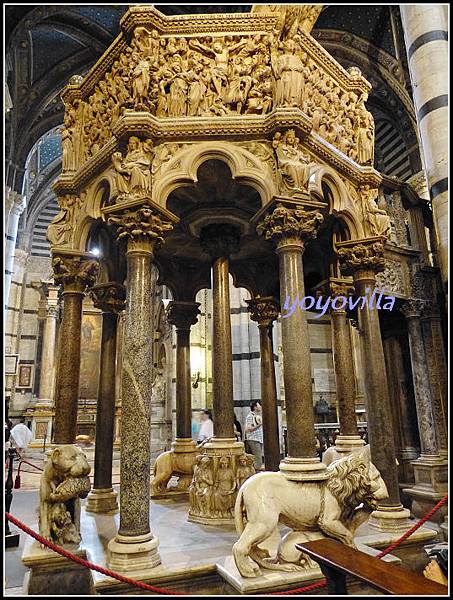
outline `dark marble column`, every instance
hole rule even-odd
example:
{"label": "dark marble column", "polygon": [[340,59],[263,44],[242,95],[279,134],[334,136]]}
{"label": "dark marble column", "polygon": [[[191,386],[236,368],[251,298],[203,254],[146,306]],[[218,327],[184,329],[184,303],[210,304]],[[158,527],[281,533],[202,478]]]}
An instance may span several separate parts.
{"label": "dark marble column", "polygon": [[260,338],[261,396],[263,427],[263,434],[265,466],[266,470],[277,471],[279,467],[281,457],[280,450],[280,442],[277,401],[277,394],[274,361],[273,341],[272,337],[273,323],[279,316],[279,306],[273,297],[257,297],[250,300],[246,300],[251,319],[258,323]]}
{"label": "dark marble column", "polygon": [[407,321],[412,368],[412,375],[414,386],[414,391],[419,429],[420,436],[421,458],[425,458],[432,457],[439,458],[439,450],[436,435],[431,388],[429,378],[426,376],[428,367],[422,333],[421,318],[425,303],[421,300],[412,299],[405,302],[402,309]]}
{"label": "dark marble column", "polygon": [[381,336],[378,311],[375,306],[371,307],[369,300],[375,287],[375,274],[384,269],[384,246],[382,238],[371,238],[373,239],[338,243],[337,250],[341,270],[344,275],[353,275],[357,295],[367,300],[361,302],[358,311],[362,342],[363,362],[365,373],[366,404],[368,420],[368,431],[372,460],[380,472],[387,486],[389,497],[380,502],[380,507],[388,507],[397,511],[401,509],[392,418],[385,365],[385,361]]}
{"label": "dark marble column", "polygon": [[192,442],[191,425],[192,419],[191,388],[190,343],[190,329],[197,321],[200,303],[194,302],[172,301],[169,305],[167,309],[168,322],[176,327],[177,342],[176,357],[176,440]]}
{"label": "dark marble column", "polygon": [[150,437],[151,423],[152,361],[153,303],[152,288],[152,261],[156,250],[163,241],[163,235],[173,227],[154,209],[129,203],[127,208],[111,207],[108,222],[118,226],[118,239],[127,238],[127,273],[126,302],[121,381],[122,393],[120,495],[120,525],[117,535],[109,543],[109,567],[123,571],[147,569],[161,563],[157,550],[158,539],[154,537],[150,529],[150,470],[151,448]]}
{"label": "dark marble column", "polygon": [[[281,319],[284,365],[283,373],[284,377],[287,423],[288,455],[280,464],[280,469],[284,475],[291,479],[300,480],[313,480],[326,478],[325,467],[316,456],[310,349],[306,312],[298,307],[291,313]],[[280,291],[280,303],[282,307],[298,303],[305,295],[302,257],[306,241],[314,237],[323,217],[317,209],[321,207],[319,203],[307,202],[303,203],[279,199],[277,206],[272,205],[268,210],[272,210],[257,227],[258,233],[275,242],[279,261]]]}
{"label": "dark marble column", "polygon": [[98,391],[96,422],[96,440],[94,466],[94,486],[88,497],[86,510],[90,512],[107,513],[118,510],[117,496],[112,487],[112,471],[115,405],[116,350],[118,314],[125,308],[125,288],[121,285],[111,282],[94,286],[91,290],[94,306],[102,310],[102,331],[99,384]]}
{"label": "dark marble column", "polygon": [[211,224],[201,230],[200,241],[203,250],[212,257],[213,323],[212,349],[213,365],[213,399],[214,421],[214,437],[235,440],[233,428],[234,420],[232,351],[229,287],[229,255],[239,250],[239,231],[233,226],[225,224]]}
{"label": "dark marble column", "polygon": [[53,443],[58,444],[74,444],[77,433],[77,418],[79,387],[81,336],[82,303],[86,287],[94,284],[99,268],[97,261],[92,259],[91,255],[85,256],[79,256],[59,254],[53,257],[54,280],[58,284],[62,284],[63,317],[60,329],[60,334],[56,381],[55,386],[55,417],[53,433]]}

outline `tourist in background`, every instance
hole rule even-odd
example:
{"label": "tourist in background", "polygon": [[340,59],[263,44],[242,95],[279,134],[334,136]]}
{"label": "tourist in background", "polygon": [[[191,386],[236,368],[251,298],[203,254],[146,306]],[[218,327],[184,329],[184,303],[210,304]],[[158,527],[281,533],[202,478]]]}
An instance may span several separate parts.
{"label": "tourist in background", "polygon": [[258,402],[253,402],[250,406],[251,411],[246,418],[245,429],[248,451],[254,455],[255,459],[255,470],[261,470],[263,466],[263,462],[262,458],[263,452],[263,432],[261,412],[262,412],[261,404]]}
{"label": "tourist in background", "polygon": [[203,410],[201,414],[201,424],[198,435],[198,443],[200,443],[212,437],[213,437],[214,433],[212,417],[212,414],[210,410]]}
{"label": "tourist in background", "polygon": [[236,416],[236,414],[234,414],[234,423],[233,427],[235,436],[237,441],[242,441],[242,427]]}
{"label": "tourist in background", "polygon": [[16,450],[16,452],[20,457],[25,450],[28,446],[33,437],[32,433],[29,428],[25,424],[25,417],[21,417],[20,422],[13,427],[10,432],[10,438],[11,444]]}

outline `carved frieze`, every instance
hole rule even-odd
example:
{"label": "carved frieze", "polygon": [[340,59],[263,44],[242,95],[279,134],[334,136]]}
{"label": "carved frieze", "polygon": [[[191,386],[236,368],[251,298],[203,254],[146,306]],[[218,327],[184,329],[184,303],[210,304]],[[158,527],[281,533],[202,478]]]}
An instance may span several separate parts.
{"label": "carved frieze", "polygon": [[409,292],[408,289],[408,279],[407,268],[404,262],[388,259],[386,257],[384,270],[376,275],[376,287],[391,293],[403,296],[407,296]]}

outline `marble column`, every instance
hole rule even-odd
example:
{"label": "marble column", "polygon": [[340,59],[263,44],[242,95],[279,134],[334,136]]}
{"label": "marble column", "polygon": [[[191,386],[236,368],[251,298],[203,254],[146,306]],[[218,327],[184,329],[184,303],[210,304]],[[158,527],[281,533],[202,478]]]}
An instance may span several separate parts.
{"label": "marble column", "polygon": [[386,484],[389,495],[387,499],[380,501],[378,510],[373,512],[368,525],[380,530],[391,530],[406,529],[410,512],[401,506],[392,418],[378,311],[375,306],[370,306],[370,299],[376,284],[376,273],[384,269],[384,238],[371,238],[369,239],[337,243],[336,247],[342,275],[353,276],[356,295],[366,299],[360,303],[358,311],[362,342],[363,364],[366,371],[365,375],[366,405],[368,420],[368,432],[372,461],[380,472]]}
{"label": "marble column", "polygon": [[340,428],[340,432],[335,441],[335,450],[340,453],[347,453],[361,449],[365,444],[358,432],[355,405],[355,383],[354,379],[352,342],[345,308],[347,301],[342,300],[355,292],[352,283],[342,280],[330,279],[328,285],[332,300],[330,313],[334,370],[336,387],[336,396]]}
{"label": "marble column", "polygon": [[435,4],[401,4],[400,10],[404,33],[418,127],[420,135],[424,167],[427,175],[430,195],[432,200],[434,222],[437,239],[438,255],[442,276],[444,283],[448,280],[448,176],[448,95],[449,91],[448,74],[448,14],[443,5]]}
{"label": "marble column", "polygon": [[103,210],[109,224],[118,226],[118,239],[127,238],[127,281],[121,381],[122,395],[120,492],[120,523],[118,533],[108,544],[108,564],[110,568],[124,572],[146,572],[160,563],[157,538],[153,536],[150,527],[150,470],[151,448],[150,443],[152,376],[152,333],[154,324],[152,286],[152,261],[156,250],[163,241],[163,235],[173,227],[155,208],[143,208],[140,201],[130,201],[124,207],[114,206]]}
{"label": "marble column", "polygon": [[273,322],[277,319],[280,312],[278,302],[271,296],[264,297],[258,296],[246,301],[251,320],[257,322],[260,335],[261,381],[261,400],[263,424],[263,439],[264,463],[267,471],[278,471],[281,458],[280,451],[280,432],[278,424],[277,387],[275,376],[274,357],[274,345],[272,339]]}
{"label": "marble column", "polygon": [[436,304],[427,302],[422,317],[422,330],[432,395],[434,416],[440,455],[444,458],[448,458],[448,389],[447,366],[442,332],[441,319],[438,308]]}
{"label": "marble column", "polygon": [[95,513],[114,513],[118,510],[117,495],[112,486],[112,475],[115,405],[116,396],[115,389],[117,332],[118,316],[125,307],[125,293],[124,286],[112,282],[99,284],[90,289],[94,306],[102,311],[102,331],[100,365],[96,420],[96,433],[94,467],[94,486],[88,496],[86,510]]}
{"label": "marble column", "polygon": [[[280,464],[280,470],[287,478],[297,481],[313,481],[326,479],[326,468],[316,455],[310,350],[306,312],[297,306],[296,310],[281,319],[282,344],[284,359],[283,372],[286,402],[288,455]],[[274,241],[279,259],[280,303],[282,307],[290,307],[304,297],[304,278],[302,257],[306,242],[315,236],[323,217],[319,211],[323,205],[313,202],[298,202],[287,199],[279,198],[277,202],[265,207],[269,212],[257,226],[258,233]]]}
{"label": "marble column", "polygon": [[55,355],[56,341],[57,319],[59,310],[58,303],[58,287],[46,281],[44,284],[46,293],[46,316],[44,325],[42,349],[41,368],[39,391],[39,399],[37,407],[44,406],[51,406],[53,402],[55,381]]}
{"label": "marble column", "polygon": [[177,494],[186,493],[191,482],[193,470],[198,452],[196,445],[192,438],[192,390],[190,352],[190,334],[191,326],[197,323],[200,303],[185,301],[171,301],[167,308],[167,320],[170,325],[175,325],[176,331],[176,438],[171,447],[173,469],[172,474],[178,477],[178,484],[169,490],[166,486],[171,475],[169,474],[152,486],[152,494],[156,497],[171,493]]}
{"label": "marble column", "polygon": [[15,249],[19,219],[26,205],[24,197],[10,188],[6,188],[5,201],[5,248],[4,246],[5,257],[4,261],[5,265],[4,290],[4,307],[7,307],[9,302],[9,295],[13,270]]}
{"label": "marble column", "polygon": [[[414,467],[415,487],[404,490],[413,498],[412,511],[418,518],[431,509],[447,492],[447,462],[440,456],[435,424],[434,407],[429,377],[426,376],[428,366],[426,356],[421,323],[421,317],[425,304],[424,300],[412,299],[404,303],[402,310],[406,317],[408,329],[413,381],[420,438],[421,453],[419,458],[412,463]],[[433,518],[440,521],[446,511],[442,511]]]}
{"label": "marble column", "polygon": [[96,260],[90,255],[59,254],[53,256],[54,279],[56,284],[62,284],[63,317],[60,328],[59,352],[55,388],[55,415],[53,435],[53,443],[58,444],[74,444],[77,433],[77,420],[79,385],[81,336],[82,303],[87,286],[93,285],[98,272],[99,266]]}
{"label": "marble column", "polygon": [[[214,437],[204,445],[194,470],[194,476],[189,491],[190,508],[188,517],[190,521],[213,525],[233,522],[233,511],[237,490],[238,473],[242,462],[246,462],[243,442],[237,442],[234,433],[233,373],[232,364],[232,348],[229,287],[229,255],[239,250],[240,232],[236,227],[229,224],[209,224],[202,228],[200,235],[200,244],[203,251],[212,258],[212,290],[213,294],[212,313],[213,328],[212,337],[213,418],[214,422]],[[205,482],[201,485],[206,489],[200,491],[198,484],[201,478]],[[226,487],[234,490],[233,494],[226,494]],[[252,467],[248,472],[248,477],[255,472]]]}
{"label": "marble column", "polygon": [[273,323],[279,316],[279,305],[273,297],[262,297],[258,296],[250,300],[246,300],[251,319],[258,323],[260,339],[261,402],[262,407],[264,459],[266,471],[278,471],[281,458],[280,449],[280,439],[278,415],[276,380],[274,362],[273,340],[272,335]]}

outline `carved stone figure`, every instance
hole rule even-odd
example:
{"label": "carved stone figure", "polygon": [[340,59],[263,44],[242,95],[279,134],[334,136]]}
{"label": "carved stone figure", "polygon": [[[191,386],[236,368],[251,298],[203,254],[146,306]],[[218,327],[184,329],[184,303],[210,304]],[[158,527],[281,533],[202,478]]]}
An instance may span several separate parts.
{"label": "carved stone figure", "polygon": [[194,470],[194,474],[192,482],[189,487],[190,512],[195,515],[202,515],[211,512],[212,506],[212,487],[214,484],[212,457],[204,455],[198,455],[196,461],[197,461]]}
{"label": "carved stone figure", "polygon": [[372,165],[374,158],[374,123],[372,115],[365,109],[361,109],[356,118],[356,124],[355,133],[357,144],[357,162],[362,165]]}
{"label": "carved stone figure", "polygon": [[64,246],[70,244],[74,231],[74,219],[75,213],[78,207],[78,198],[74,196],[65,196],[57,198],[60,206],[60,211],[54,218],[48,227],[46,237],[52,246]]}
{"label": "carved stone figure", "polygon": [[172,476],[180,478],[174,491],[187,491],[187,488],[191,482],[194,469],[196,462],[196,452],[187,453],[177,452],[170,450],[159,455],[155,461],[153,473],[154,477],[152,481],[152,495],[158,495],[167,492],[167,486]]}
{"label": "carved stone figure", "polygon": [[62,130],[61,138],[62,152],[62,167],[63,171],[73,171],[76,169],[74,148],[73,139],[73,128],[71,125],[71,121],[68,115],[65,115],[64,122],[65,126]]}
{"label": "carved stone figure", "polygon": [[69,445],[62,445],[53,449],[44,468],[40,484],[40,497],[39,530],[41,536],[48,540],[60,544],[80,542],[80,530],[79,526],[80,510],[80,499],[87,496],[91,488],[89,477],[90,467],[85,455],[77,446]]}
{"label": "carved stone figure", "polygon": [[[329,479],[318,484],[290,481],[281,472],[266,472],[257,474],[247,480],[238,492],[235,508],[235,522],[240,538],[233,546],[233,554],[237,568],[243,577],[253,577],[261,575],[259,565],[269,569],[292,570],[302,566],[279,564],[266,560],[264,551],[257,547],[273,534],[279,523],[283,523],[296,531],[317,530],[354,548],[353,535],[359,521],[363,522],[363,512],[375,509],[379,500],[388,497],[387,488],[377,469],[368,459],[368,453],[354,453],[331,464],[328,468]],[[355,510],[362,502],[364,506],[361,510]]]}
{"label": "carved stone figure", "polygon": [[219,518],[232,518],[232,512],[235,502],[236,480],[234,472],[231,466],[231,458],[227,456],[222,456],[219,460],[218,467],[214,484],[213,497],[213,507],[215,512]]}
{"label": "carved stone figure", "polygon": [[378,189],[371,189],[369,185],[365,185],[360,188],[364,211],[364,215],[365,219],[368,224],[371,235],[387,237],[390,233],[391,229],[390,219],[385,210],[378,208],[376,201],[378,194]]}
{"label": "carved stone figure", "polygon": [[277,157],[278,165],[282,178],[283,187],[290,193],[307,191],[310,174],[310,158],[302,149],[299,144],[299,140],[296,136],[294,130],[290,129],[281,137],[277,134],[274,136],[273,143]]}
{"label": "carved stone figure", "polygon": [[142,142],[136,136],[130,136],[128,146],[128,152],[124,160],[120,152],[115,152],[112,157],[112,162],[117,173],[117,188],[120,193],[125,193],[151,190],[151,176],[152,148],[150,139]]}
{"label": "carved stone figure", "polygon": [[150,83],[150,67],[148,62],[139,57],[138,53],[132,53],[132,59],[137,63],[132,73],[132,93],[138,108],[145,108],[144,102],[148,95],[148,90]]}
{"label": "carved stone figure", "polygon": [[255,474],[254,463],[254,456],[245,454],[238,457],[238,464],[236,472],[236,489],[239,490],[243,483],[250,477]]}
{"label": "carved stone figure", "polygon": [[283,45],[283,54],[278,55],[274,46],[271,56],[271,62],[276,82],[274,100],[276,106],[291,106],[302,107],[303,103],[304,87],[304,65],[300,57],[296,52],[296,45],[293,39],[288,39]]}

